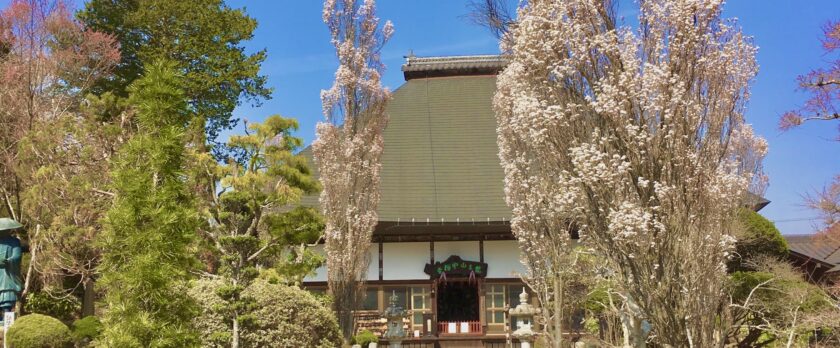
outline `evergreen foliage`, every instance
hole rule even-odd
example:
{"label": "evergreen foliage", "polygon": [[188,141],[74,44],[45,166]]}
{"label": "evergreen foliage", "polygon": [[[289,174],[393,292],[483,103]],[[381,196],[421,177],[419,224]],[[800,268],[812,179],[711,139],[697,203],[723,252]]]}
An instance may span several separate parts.
{"label": "evergreen foliage", "polygon": [[41,314],[57,318],[63,320],[71,320],[79,310],[80,306],[80,302],[76,297],[70,296],[55,296],[45,291],[37,291],[27,295],[24,307],[27,313],[34,313]]}
{"label": "evergreen foliage", "polygon": [[[35,263],[38,274],[31,282],[36,282],[44,289],[49,289],[53,298],[61,298],[65,305],[81,297],[82,316],[94,314],[95,287],[101,250],[94,241],[103,228],[102,220],[112,202],[112,196],[107,191],[110,181],[109,164],[126,135],[120,122],[105,122],[126,110],[125,101],[108,94],[101,97],[90,95],[81,103],[78,110],[36,122],[33,129],[22,140],[19,146],[20,170],[32,173],[27,181],[27,187],[22,193],[25,211],[41,228],[32,235],[29,241],[36,253]],[[32,299],[39,304],[32,312],[48,314],[67,320],[67,316],[76,317],[78,308],[61,315],[43,312],[47,293]]]}
{"label": "evergreen foliage", "polygon": [[251,39],[258,23],[241,9],[232,9],[222,0],[197,0],[183,1],[161,0],[130,0],[124,1],[90,0],[78,15],[89,29],[116,35],[123,55],[113,78],[102,81],[98,87],[99,92],[109,91],[125,98],[129,93],[127,87],[142,74],[146,65],[160,59],[173,61],[184,77],[182,87],[191,109],[208,122],[207,129],[210,140],[214,140],[221,130],[229,128],[233,125],[232,112],[243,98],[256,103],[270,97],[270,89],[265,87],[266,77],[259,74],[259,69],[266,56],[265,50],[250,54],[245,53],[243,42]]}
{"label": "evergreen foliage", "polygon": [[362,346],[362,348],[368,348],[370,343],[378,343],[378,337],[372,332],[368,330],[363,330],[356,334],[353,338],[351,342],[353,344],[358,344]]}
{"label": "evergreen foliage", "polygon": [[324,229],[320,216],[314,209],[297,205],[304,193],[316,193],[319,187],[303,157],[295,153],[303,143],[301,139],[291,136],[291,132],[297,129],[297,121],[271,115],[263,124],[252,124],[245,135],[231,137],[228,147],[243,155],[240,162],[231,159],[227,165],[220,165],[207,155],[199,156],[206,172],[212,173],[210,182],[218,196],[208,205],[206,220],[210,222],[203,234],[207,236],[211,251],[217,258],[218,274],[225,282],[216,291],[224,303],[215,309],[228,321],[228,337],[233,348],[239,346],[240,331],[256,321],[252,314],[257,309],[253,299],[242,294],[259,274],[257,266],[274,267],[280,281],[298,284],[323,261],[306,247],[319,240]]}
{"label": "evergreen foliage", "polygon": [[136,135],[124,145],[114,163],[112,172],[115,201],[107,215],[106,230],[101,237],[104,253],[101,266],[102,274],[101,282],[106,291],[107,310],[103,319],[104,330],[97,345],[108,347],[188,347],[197,344],[197,338],[189,324],[197,308],[185,293],[186,281],[195,264],[190,247],[197,225],[197,218],[192,197],[185,188],[183,171],[185,154],[183,135],[190,115],[184,94],[181,90],[181,81],[172,63],[159,62],[148,66],[144,77],[138,80],[129,88],[131,105],[135,108]]}
{"label": "evergreen foliage", "polygon": [[74,321],[72,325],[72,336],[73,338],[79,346],[85,346],[97,338],[102,333],[102,326],[101,321],[96,317],[92,316],[88,316]]}
{"label": "evergreen foliage", "polygon": [[747,209],[742,209],[739,213],[738,218],[738,222],[740,226],[739,233],[735,247],[735,255],[728,264],[730,272],[739,271],[755,270],[755,267],[750,266],[750,259],[768,257],[774,259],[780,260],[788,256],[788,246],[786,241],[780,232],[773,223],[758,213]]}
{"label": "evergreen foliage", "polygon": [[[242,294],[254,300],[256,310],[253,314],[255,320],[252,325],[242,329],[242,346],[252,348],[289,347],[306,347],[333,348],[342,346],[342,338],[335,318],[328,306],[311,294],[295,286],[271,283],[258,277]],[[201,333],[203,347],[212,348],[230,347],[230,335],[226,333],[228,326],[223,317],[215,308],[226,305],[218,295],[218,288],[224,286],[221,280],[202,279],[194,283],[189,292],[203,308],[201,314],[194,319],[194,324]]]}
{"label": "evergreen foliage", "polygon": [[760,271],[736,271],[731,276],[731,295],[735,304],[743,304],[751,310],[747,313],[735,313],[746,317],[742,319],[747,323],[744,331],[732,338],[742,347],[764,346],[777,341],[785,341],[789,335],[806,337],[822,327],[821,321],[817,319],[822,315],[836,310],[831,298],[823,289],[802,279],[801,274],[787,265],[781,263]]}
{"label": "evergreen foliage", "polygon": [[6,337],[10,346],[16,348],[69,348],[73,346],[71,337],[71,333],[68,327],[58,319],[49,316],[38,314],[30,314],[18,318],[8,332]]}

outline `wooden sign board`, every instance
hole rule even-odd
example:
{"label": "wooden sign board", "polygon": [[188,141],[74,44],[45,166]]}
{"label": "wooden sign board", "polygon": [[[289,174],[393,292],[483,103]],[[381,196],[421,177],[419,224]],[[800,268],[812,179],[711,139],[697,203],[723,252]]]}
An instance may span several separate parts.
{"label": "wooden sign board", "polygon": [[429,275],[434,279],[440,278],[443,274],[446,278],[452,276],[459,277],[471,277],[484,278],[487,274],[487,263],[461,260],[460,256],[452,255],[444,261],[425,265],[424,272]]}

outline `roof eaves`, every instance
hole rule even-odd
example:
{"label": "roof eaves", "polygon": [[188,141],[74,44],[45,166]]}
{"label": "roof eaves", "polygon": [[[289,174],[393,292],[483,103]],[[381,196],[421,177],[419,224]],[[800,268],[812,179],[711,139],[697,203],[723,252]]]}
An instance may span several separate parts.
{"label": "roof eaves", "polygon": [[502,70],[507,65],[508,60],[505,56],[497,55],[448,56],[442,57],[418,57],[411,55],[406,57],[406,62],[401,68],[407,81],[414,78],[468,75],[495,74]]}

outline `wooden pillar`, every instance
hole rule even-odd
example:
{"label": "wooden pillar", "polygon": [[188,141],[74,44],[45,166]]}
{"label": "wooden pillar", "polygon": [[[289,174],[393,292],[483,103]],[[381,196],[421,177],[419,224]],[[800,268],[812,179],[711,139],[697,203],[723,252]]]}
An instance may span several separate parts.
{"label": "wooden pillar", "polygon": [[383,247],[383,242],[380,241],[378,244],[378,265],[379,273],[378,278],[380,281],[383,280],[383,272],[384,274],[383,267],[384,263],[383,258],[384,258]]}
{"label": "wooden pillar", "polygon": [[[437,297],[437,288],[438,280],[432,278],[430,288],[430,298],[432,310],[432,329],[431,334],[434,336],[438,336],[438,320]],[[435,260],[434,253],[434,239],[430,239],[429,245],[430,259],[430,264],[434,264]]]}
{"label": "wooden pillar", "polygon": [[377,292],[378,311],[381,312],[389,305],[388,301],[388,297],[384,292],[384,288],[377,285],[375,288]]}
{"label": "wooden pillar", "polygon": [[438,317],[437,294],[437,287],[438,283],[437,279],[433,279],[431,283],[430,295],[430,299],[432,308],[432,329],[431,334],[434,336],[438,336]]}
{"label": "wooden pillar", "polygon": [[479,303],[479,318],[480,324],[482,328],[482,334],[486,335],[487,331],[486,304],[485,296],[486,292],[484,280],[483,278],[479,278],[478,281]]}

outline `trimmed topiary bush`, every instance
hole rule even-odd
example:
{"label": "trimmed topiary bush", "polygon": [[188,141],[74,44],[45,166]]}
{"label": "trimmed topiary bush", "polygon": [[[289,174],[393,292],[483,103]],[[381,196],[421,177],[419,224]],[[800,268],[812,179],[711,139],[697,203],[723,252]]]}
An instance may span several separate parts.
{"label": "trimmed topiary bush", "polygon": [[25,311],[29,313],[37,313],[53,317],[68,322],[72,320],[77,312],[81,309],[81,303],[76,297],[70,296],[52,296],[49,292],[41,291],[28,294],[25,304]]}
{"label": "trimmed topiary bush", "polygon": [[768,257],[774,259],[785,259],[789,252],[787,242],[773,223],[756,212],[745,209],[740,209],[738,219],[739,227],[737,235],[736,252],[734,256],[728,263],[728,268],[730,272],[741,271],[752,271],[756,269],[750,264],[751,260],[758,257]]}
{"label": "trimmed topiary bush", "polygon": [[368,348],[370,343],[378,343],[378,337],[372,332],[368,330],[361,330],[357,335],[353,336],[351,344],[359,344],[364,348]]}
{"label": "trimmed topiary bush", "polygon": [[[331,310],[310,293],[297,287],[269,283],[259,279],[244,291],[243,295],[254,299],[256,310],[252,313],[255,320],[253,324],[244,328],[241,335],[242,347],[298,347],[333,348],[342,346],[342,341],[337,322]],[[230,331],[224,320],[214,309],[223,303],[215,292],[221,283],[211,280],[199,280],[194,283],[190,293],[202,307],[202,314],[194,320],[194,325],[200,332],[202,339],[202,347],[229,347]]]}
{"label": "trimmed topiary bush", "polygon": [[74,321],[72,327],[72,336],[77,345],[82,346],[86,346],[89,344],[99,336],[102,330],[102,325],[99,319],[93,316],[87,316],[87,317]]}
{"label": "trimmed topiary bush", "polygon": [[73,343],[70,329],[58,319],[49,316],[38,314],[29,314],[21,317],[17,319],[7,333],[7,337],[10,347],[15,348],[68,348],[73,346]]}
{"label": "trimmed topiary bush", "polygon": [[214,310],[216,308],[225,304],[217,294],[216,289],[222,284],[218,281],[209,279],[202,279],[194,282],[189,290],[189,294],[201,307],[201,312],[198,318],[193,321],[193,325],[200,334],[201,338],[201,346],[207,348],[222,348],[230,346],[229,342],[231,338],[229,328],[227,325],[224,317]]}

